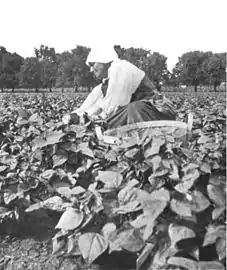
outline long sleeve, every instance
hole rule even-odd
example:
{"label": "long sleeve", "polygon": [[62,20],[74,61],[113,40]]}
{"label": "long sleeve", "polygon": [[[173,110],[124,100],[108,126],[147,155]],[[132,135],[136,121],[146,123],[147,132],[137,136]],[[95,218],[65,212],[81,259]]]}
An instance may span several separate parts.
{"label": "long sleeve", "polygon": [[124,60],[118,60],[110,66],[109,75],[109,81],[106,95],[101,102],[100,106],[103,110],[103,115],[108,115],[111,113],[116,111],[119,106],[124,106],[129,104],[132,95],[136,90],[140,84],[145,75],[144,71],[141,70],[132,64]]}
{"label": "long sleeve", "polygon": [[81,107],[73,111],[72,113],[75,113],[79,115],[80,116],[85,112],[89,115],[91,115],[99,108],[101,103],[103,99],[102,89],[101,91],[102,84],[99,84],[99,85],[95,87],[85,100],[81,106]]}

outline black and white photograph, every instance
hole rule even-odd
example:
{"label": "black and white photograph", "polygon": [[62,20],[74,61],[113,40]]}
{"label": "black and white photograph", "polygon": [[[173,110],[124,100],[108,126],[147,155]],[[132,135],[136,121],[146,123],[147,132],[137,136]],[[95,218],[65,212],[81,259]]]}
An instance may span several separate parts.
{"label": "black and white photograph", "polygon": [[226,100],[227,48],[227,0],[221,0],[7,0],[0,0],[0,270],[226,270]]}

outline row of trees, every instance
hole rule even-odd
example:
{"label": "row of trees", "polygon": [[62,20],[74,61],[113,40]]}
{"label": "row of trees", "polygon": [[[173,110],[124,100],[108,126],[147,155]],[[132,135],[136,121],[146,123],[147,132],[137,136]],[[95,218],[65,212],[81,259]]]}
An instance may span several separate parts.
{"label": "row of trees", "polygon": [[[37,92],[40,88],[47,88],[51,91],[54,87],[61,88],[74,88],[76,92],[79,87],[86,87],[90,88],[97,84],[85,63],[90,49],[83,46],[78,46],[70,52],[66,51],[62,53],[56,53],[55,49],[41,44],[40,48],[35,48],[33,57],[24,58],[16,53],[10,53],[5,48],[0,46],[0,87],[2,91],[6,88],[14,89],[19,88],[36,89]],[[180,57],[172,72],[167,69],[167,57],[157,52],[152,53],[148,50],[141,48],[124,48],[116,44],[115,49],[121,59],[126,59],[140,68],[145,71],[149,78],[153,80],[157,88],[160,89],[162,85],[173,86],[185,85],[189,86],[193,85],[196,92],[197,87],[203,85],[213,85],[215,91],[220,84],[226,81],[226,53],[219,53],[195,51],[185,53]]]}

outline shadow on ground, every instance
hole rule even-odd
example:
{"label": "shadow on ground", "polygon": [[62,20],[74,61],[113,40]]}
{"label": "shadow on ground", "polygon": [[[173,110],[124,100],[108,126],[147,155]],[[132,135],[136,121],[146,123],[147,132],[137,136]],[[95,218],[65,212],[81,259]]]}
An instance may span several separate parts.
{"label": "shadow on ground", "polygon": [[55,269],[66,270],[116,270],[133,269],[135,258],[130,254],[115,253],[111,258],[106,254],[103,254],[97,263],[91,266],[90,266],[80,257],[65,257],[52,254],[52,238],[55,233],[54,229],[59,219],[60,215],[52,212],[47,213],[45,212],[36,212],[35,215],[29,215],[25,216],[23,222],[17,224],[11,220],[7,221],[0,226],[0,270],[24,270],[28,269],[35,270],[57,270]]}

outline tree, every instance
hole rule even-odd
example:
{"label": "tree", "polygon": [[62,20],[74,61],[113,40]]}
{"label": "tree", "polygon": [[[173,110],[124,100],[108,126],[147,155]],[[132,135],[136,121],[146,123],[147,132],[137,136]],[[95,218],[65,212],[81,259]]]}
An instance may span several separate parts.
{"label": "tree", "polygon": [[20,71],[20,68],[23,61],[23,58],[19,55],[15,53],[13,53],[13,54],[7,51],[4,47],[0,47],[0,86],[3,92],[4,87],[5,88],[11,88],[14,92],[15,87],[19,86],[18,85],[17,73]]}
{"label": "tree", "polygon": [[42,67],[40,62],[39,61],[36,57],[28,57],[30,58],[25,58],[22,65],[19,74],[18,72],[19,83],[20,81],[20,86],[27,88],[35,88],[35,89],[37,93],[39,89],[42,85],[42,83],[40,79],[41,77],[41,71]]}
{"label": "tree", "polygon": [[226,81],[226,74],[225,70],[226,66],[226,53],[216,53],[211,55],[210,56],[210,57],[205,60],[203,67],[206,72],[207,72],[209,80],[209,84],[212,84],[214,87],[214,91],[217,91],[217,85],[218,87],[221,83]]}
{"label": "tree", "polygon": [[154,53],[149,55],[145,60],[145,63],[147,67],[147,74],[149,78],[153,81],[157,89],[160,90],[163,83],[168,81],[169,77],[169,72],[167,68],[167,62],[166,64],[167,59],[168,58],[158,52],[154,52]]}
{"label": "tree", "polygon": [[64,87],[71,87],[71,85],[69,85],[67,72],[65,72],[66,63],[71,59],[71,53],[67,51],[64,52],[56,55],[57,66],[56,81],[56,87],[61,87],[63,91]]}
{"label": "tree", "polygon": [[35,53],[36,57],[39,61],[41,65],[40,79],[42,83],[42,87],[47,88],[49,88],[50,93],[52,91],[52,87],[55,86],[56,81],[57,69],[57,59],[56,55],[55,50],[54,48],[50,48],[47,46],[41,45],[39,49],[35,48]]}
{"label": "tree", "polygon": [[86,61],[88,54],[90,50],[89,48],[82,46],[78,46],[70,52],[65,52],[58,56],[58,60],[57,81],[57,85],[63,87],[67,86],[68,87],[74,87],[76,92],[79,87],[84,86],[89,87],[89,88],[94,85],[94,79],[90,71],[88,66],[86,65]]}
{"label": "tree", "polygon": [[74,84],[76,91],[78,88],[79,87],[84,86],[88,86],[90,89],[90,87],[93,83],[94,82],[93,77],[88,66],[86,64],[86,60],[88,55],[90,51],[90,49],[86,47],[82,46],[77,46],[76,48],[72,50],[72,63],[71,61],[72,69],[72,74],[73,86]]}
{"label": "tree", "polygon": [[200,85],[206,84],[207,80],[207,74],[204,69],[203,64],[205,60],[209,57],[211,53],[209,52],[192,51],[193,52],[188,52],[183,54],[179,59],[178,57],[178,61],[173,71],[174,76],[177,78],[179,83],[189,85],[193,85],[195,90],[196,91],[197,91],[197,87]]}

